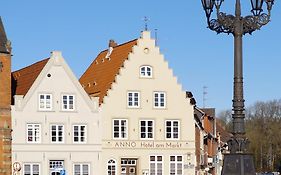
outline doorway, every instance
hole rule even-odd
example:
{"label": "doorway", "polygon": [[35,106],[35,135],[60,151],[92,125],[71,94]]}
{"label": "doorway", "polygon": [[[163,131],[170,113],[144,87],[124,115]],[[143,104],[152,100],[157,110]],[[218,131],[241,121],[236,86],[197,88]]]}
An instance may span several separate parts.
{"label": "doorway", "polygon": [[133,158],[122,158],[121,161],[121,175],[137,175],[137,159]]}

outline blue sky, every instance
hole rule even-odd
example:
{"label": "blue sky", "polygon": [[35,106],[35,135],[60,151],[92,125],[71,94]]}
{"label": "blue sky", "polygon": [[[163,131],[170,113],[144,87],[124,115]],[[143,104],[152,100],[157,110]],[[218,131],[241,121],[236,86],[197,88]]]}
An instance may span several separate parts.
{"label": "blue sky", "polygon": [[[167,61],[185,90],[192,91],[197,101],[198,106],[203,106],[203,86],[207,86],[206,107],[216,107],[218,112],[225,109],[230,109],[232,104],[233,60],[233,36],[224,34],[218,35],[207,28],[205,15],[200,0],[180,0],[176,1],[150,0],[134,1],[126,0],[118,1],[110,0],[106,1],[88,0],[79,1],[69,0],[56,0],[40,1],[36,0],[20,1],[11,0],[1,2],[1,15],[8,37],[12,41],[13,51],[13,70],[19,69],[49,56],[52,50],[61,50],[64,57],[78,78],[83,73],[100,51],[106,49],[109,39],[114,39],[119,44],[139,37],[144,27],[143,17],[146,16],[150,19],[148,27],[154,37],[154,29],[158,30],[158,44]],[[280,2],[276,1],[272,13],[272,21],[261,30],[254,32],[252,36],[248,35],[244,36],[244,90],[247,107],[255,102],[281,98],[281,83],[280,79],[281,71],[281,35],[280,31],[281,25],[281,11]],[[233,14],[235,1],[226,0],[222,6],[222,11]],[[250,1],[244,0],[242,2],[244,16],[250,14]]]}

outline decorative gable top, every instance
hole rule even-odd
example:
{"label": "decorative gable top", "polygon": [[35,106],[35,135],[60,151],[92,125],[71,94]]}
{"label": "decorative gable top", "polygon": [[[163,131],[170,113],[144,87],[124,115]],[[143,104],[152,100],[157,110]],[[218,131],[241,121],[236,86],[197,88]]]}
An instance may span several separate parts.
{"label": "decorative gable top", "polygon": [[12,96],[17,95],[26,95],[26,94],[29,90],[38,76],[49,60],[49,58],[42,60],[31,65],[16,71],[12,72]]}
{"label": "decorative gable top", "polygon": [[9,49],[7,48],[9,43],[7,39],[4,27],[2,21],[1,16],[0,18],[0,53],[9,53]]}
{"label": "decorative gable top", "polygon": [[120,68],[122,67],[124,62],[128,57],[129,53],[132,52],[133,46],[137,44],[137,39],[112,47],[110,51],[110,56],[108,56],[109,49],[107,49],[101,52],[100,53],[84,73],[79,80],[85,90],[90,96],[99,97],[99,101],[100,105],[103,101],[103,97],[107,95],[107,91],[111,88],[111,84],[114,82],[115,78],[118,73]]}

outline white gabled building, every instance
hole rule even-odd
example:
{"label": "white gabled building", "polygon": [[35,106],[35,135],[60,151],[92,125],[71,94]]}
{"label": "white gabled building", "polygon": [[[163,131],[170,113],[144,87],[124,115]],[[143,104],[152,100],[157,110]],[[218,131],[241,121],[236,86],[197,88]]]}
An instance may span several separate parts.
{"label": "white gabled building", "polygon": [[54,51],[49,59],[42,60],[34,64],[12,73],[13,79],[13,83],[14,104],[12,107],[12,162],[20,164],[21,168],[17,173],[25,175],[29,174],[36,175],[58,175],[65,171],[67,175],[86,175],[101,174],[99,160],[101,156],[101,139],[100,135],[101,131],[100,119],[98,111],[98,98],[90,98],[84,90],[64,60],[60,52]]}
{"label": "white gabled building", "polygon": [[155,44],[155,40],[150,37],[150,32],[144,31],[139,39],[133,40],[123,44],[119,45],[111,41],[108,49],[101,52],[81,77],[80,82],[88,94],[93,97],[99,97],[99,101],[101,110],[102,142],[101,174],[116,175],[154,175],[158,174],[191,175],[195,175],[195,164],[196,160],[195,151],[194,105],[190,103],[191,98],[187,97],[186,93],[178,82],[158,48]]}

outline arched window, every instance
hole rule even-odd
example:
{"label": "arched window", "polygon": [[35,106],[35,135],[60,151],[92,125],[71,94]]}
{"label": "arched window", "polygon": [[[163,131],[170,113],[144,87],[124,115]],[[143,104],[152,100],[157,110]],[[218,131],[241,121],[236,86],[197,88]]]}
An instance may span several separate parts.
{"label": "arched window", "polygon": [[110,159],[107,163],[107,169],[108,175],[116,175],[117,174],[116,167],[116,161],[114,159]]}
{"label": "arched window", "polygon": [[140,77],[151,78],[152,78],[152,67],[150,66],[145,65],[147,66],[141,66],[140,69]]}

